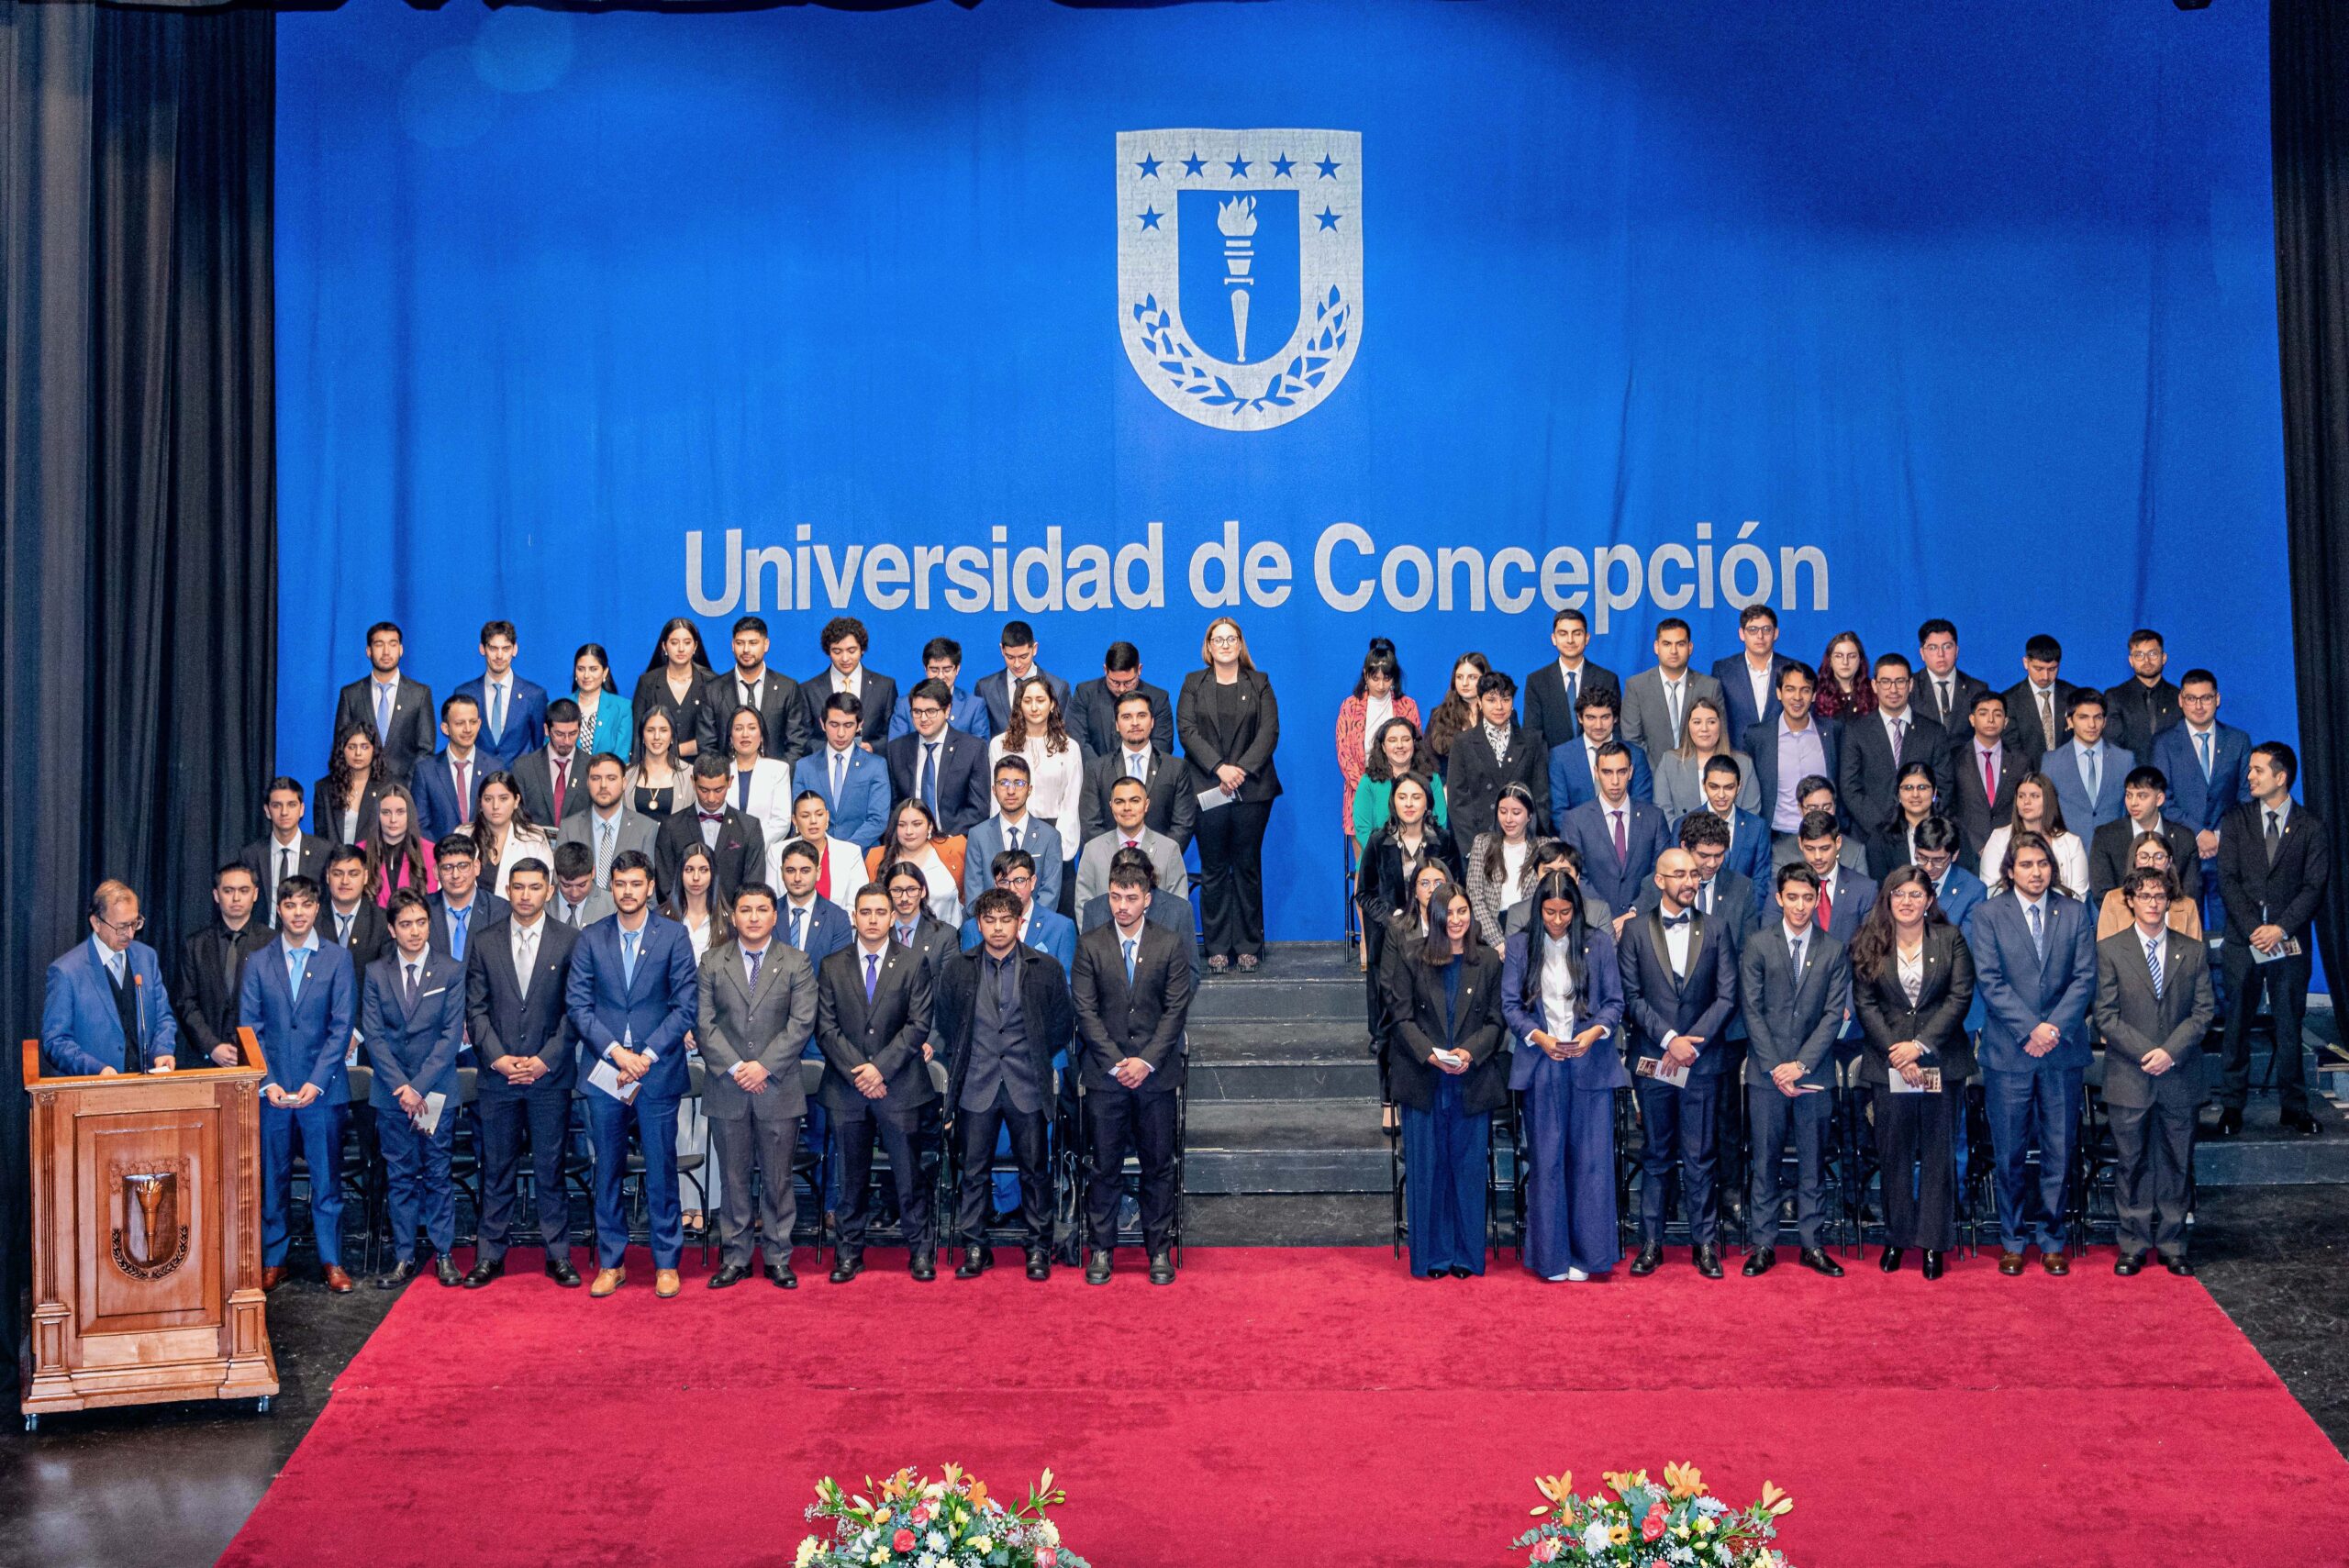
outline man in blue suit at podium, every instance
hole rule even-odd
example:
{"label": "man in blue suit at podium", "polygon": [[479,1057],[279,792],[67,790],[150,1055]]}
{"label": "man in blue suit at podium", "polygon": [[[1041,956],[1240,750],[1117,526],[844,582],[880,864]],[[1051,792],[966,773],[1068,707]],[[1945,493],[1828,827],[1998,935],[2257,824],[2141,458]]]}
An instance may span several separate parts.
{"label": "man in blue suit at podium", "polygon": [[177,1028],[153,948],[135,939],[144,924],[138,895],[124,883],[107,879],[95,890],[88,916],[92,937],[48,966],[42,1021],[42,1054],[53,1071],[66,1074],[105,1075],[171,1069],[176,1064]]}

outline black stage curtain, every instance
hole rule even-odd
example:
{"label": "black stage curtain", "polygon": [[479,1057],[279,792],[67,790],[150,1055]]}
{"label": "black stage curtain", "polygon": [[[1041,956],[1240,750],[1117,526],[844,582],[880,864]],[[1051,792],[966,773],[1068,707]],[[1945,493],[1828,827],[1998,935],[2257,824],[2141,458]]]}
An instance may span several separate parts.
{"label": "black stage curtain", "polygon": [[[2273,0],[2271,10],[2271,107],[2286,490],[2304,798],[2336,834],[2349,833],[2349,622],[2342,611],[2349,603],[2349,8],[2337,0]],[[2337,983],[2349,969],[2349,895],[2336,868],[2334,889],[2316,924],[2325,973]]]}
{"label": "black stage curtain", "polygon": [[220,850],[255,835],[275,722],[275,552],[271,196],[275,19],[267,12],[175,12],[0,1],[0,718],[5,718],[5,787],[0,789],[0,885],[6,893],[8,949],[0,976],[8,1088],[0,1091],[0,1307],[12,1380],[28,1252],[25,1097],[17,1081],[17,1041],[38,1032],[45,965],[82,937],[89,889],[109,875],[138,888],[168,977],[180,937],[209,916],[209,876]]}

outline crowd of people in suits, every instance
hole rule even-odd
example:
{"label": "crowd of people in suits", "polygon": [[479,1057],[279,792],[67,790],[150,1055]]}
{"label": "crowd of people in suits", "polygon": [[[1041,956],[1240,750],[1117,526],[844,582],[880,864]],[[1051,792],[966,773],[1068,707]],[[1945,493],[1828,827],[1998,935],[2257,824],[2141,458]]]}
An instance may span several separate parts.
{"label": "crowd of people in suits", "polygon": [[1444,698],[1422,717],[1389,641],[1375,638],[1338,720],[1344,829],[1354,845],[1368,1029],[1399,1118],[1412,1273],[1462,1278],[1484,1269],[1491,1114],[1513,1104],[1521,1117],[1526,1266],[1545,1280],[1603,1278],[1620,1262],[1616,1092],[1632,1090],[1640,1140],[1634,1276],[1658,1269],[1674,1192],[1701,1274],[1722,1275],[1724,1139],[1743,1129],[1746,1275],[1774,1268],[1789,1194],[1800,1262],[1830,1277],[1844,1272],[1826,1245],[1825,1164],[1836,1094],[1864,1096],[1879,1172],[1887,1273],[1914,1252],[1936,1279],[1954,1243],[1970,1088],[1982,1099],[2002,1273],[2070,1271],[2076,1148],[2092,1062],[2116,1151],[2117,1273],[2189,1272],[2186,1222],[2193,1139],[2238,1135],[2249,1097],[2253,1021],[2266,1001],[2282,1128],[2315,1135],[2301,1030],[2330,857],[2326,825],[2293,797],[2294,751],[2220,722],[2217,676],[2198,667],[2172,683],[2158,631],[2130,636],[2128,677],[2105,689],[2064,682],[2056,639],[2034,635],[2022,649],[2023,679],[2001,691],[1959,667],[1957,628],[1938,617],[1920,627],[1916,660],[1837,634],[1815,667],[1777,651],[1777,615],[1759,603],[1740,612],[1741,649],[1698,671],[1687,622],[1661,621],[1652,666],[1624,680],[1591,659],[1582,612],[1557,612],[1549,662],[1520,684],[1473,651],[1455,660]]}

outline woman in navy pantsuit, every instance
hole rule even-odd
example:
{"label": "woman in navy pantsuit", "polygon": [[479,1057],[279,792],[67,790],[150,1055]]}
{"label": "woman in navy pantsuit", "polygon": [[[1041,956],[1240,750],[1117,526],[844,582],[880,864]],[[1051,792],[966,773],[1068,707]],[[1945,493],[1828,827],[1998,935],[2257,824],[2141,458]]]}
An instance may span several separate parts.
{"label": "woman in navy pantsuit", "polygon": [[1479,940],[1470,899],[1456,884],[1446,882],[1431,896],[1429,907],[1443,916],[1414,954],[1389,966],[1392,1028],[1388,1051],[1390,1089],[1402,1109],[1411,1273],[1419,1278],[1465,1277],[1484,1273],[1490,1112],[1507,1101],[1506,1040],[1500,1008],[1502,959]]}
{"label": "woman in navy pantsuit", "polygon": [[1607,926],[1585,924],[1580,885],[1565,873],[1553,872],[1536,888],[1539,917],[1508,940],[1501,1003],[1510,1033],[1518,1041],[1509,1087],[1523,1090],[1529,1159],[1524,1173],[1527,1221],[1523,1256],[1527,1268],[1544,1280],[1582,1280],[1609,1273],[1620,1257],[1614,1135],[1615,1092],[1629,1083],[1616,1042],[1623,1012],[1615,944]]}

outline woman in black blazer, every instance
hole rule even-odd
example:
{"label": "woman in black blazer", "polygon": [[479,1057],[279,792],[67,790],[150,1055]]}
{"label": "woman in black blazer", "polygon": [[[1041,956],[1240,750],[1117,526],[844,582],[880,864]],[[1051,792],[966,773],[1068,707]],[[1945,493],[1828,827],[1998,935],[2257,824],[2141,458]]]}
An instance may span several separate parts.
{"label": "woman in black blazer", "polygon": [[1429,907],[1442,918],[1410,957],[1389,966],[1389,1003],[1396,1019],[1386,1056],[1392,1094],[1401,1106],[1411,1273],[1419,1278],[1465,1277],[1484,1273],[1486,1230],[1486,1180],[1491,1112],[1508,1100],[1508,1057],[1501,1004],[1502,956],[1481,941],[1470,900],[1459,885],[1448,882],[1435,891]]}
{"label": "woman in black blazer", "polygon": [[383,794],[391,783],[372,724],[363,720],[347,724],[336,737],[328,774],[317,782],[312,800],[313,831],[336,847],[371,842],[378,836],[377,807]]}
{"label": "woman in black blazer", "polygon": [[1448,882],[1459,883],[1464,875],[1455,840],[1430,815],[1431,794],[1428,780],[1408,773],[1394,782],[1389,821],[1375,834],[1359,862],[1356,886],[1364,934],[1367,1018],[1373,1044],[1384,1045],[1388,1025],[1381,978],[1390,921],[1415,908],[1415,886],[1419,872],[1430,867],[1440,869]]}
{"label": "woman in black blazer", "polygon": [[1177,728],[1195,793],[1219,788],[1233,795],[1229,803],[1199,811],[1196,838],[1202,863],[1201,901],[1208,968],[1220,973],[1234,962],[1245,972],[1258,967],[1264,945],[1262,847],[1272,802],[1282,792],[1274,760],[1279,731],[1277,707],[1269,680],[1254,667],[1237,621],[1223,616],[1210,622],[1203,644],[1203,668],[1186,676],[1177,705]]}
{"label": "woman in black blazer", "polygon": [[[706,687],[713,673],[696,625],[686,617],[677,616],[664,624],[649,663],[632,691],[630,708],[640,742],[631,750],[631,759],[640,754],[641,728],[649,713],[662,711],[672,724],[672,755],[690,762],[696,753],[696,727],[707,698]],[[692,803],[689,792],[683,803],[688,809]]]}
{"label": "woman in black blazer", "polygon": [[[1886,1225],[1882,1269],[1896,1273],[1908,1247],[1921,1247],[1926,1278],[1941,1278],[1943,1254],[1955,1241],[1953,1140],[1974,1062],[1964,1024],[1975,992],[1975,966],[1963,937],[1940,911],[1929,877],[1906,864],[1890,873],[1850,948],[1854,1007],[1865,1034],[1858,1077],[1872,1087]],[[1921,1092],[1894,1092],[1897,1081]]]}

